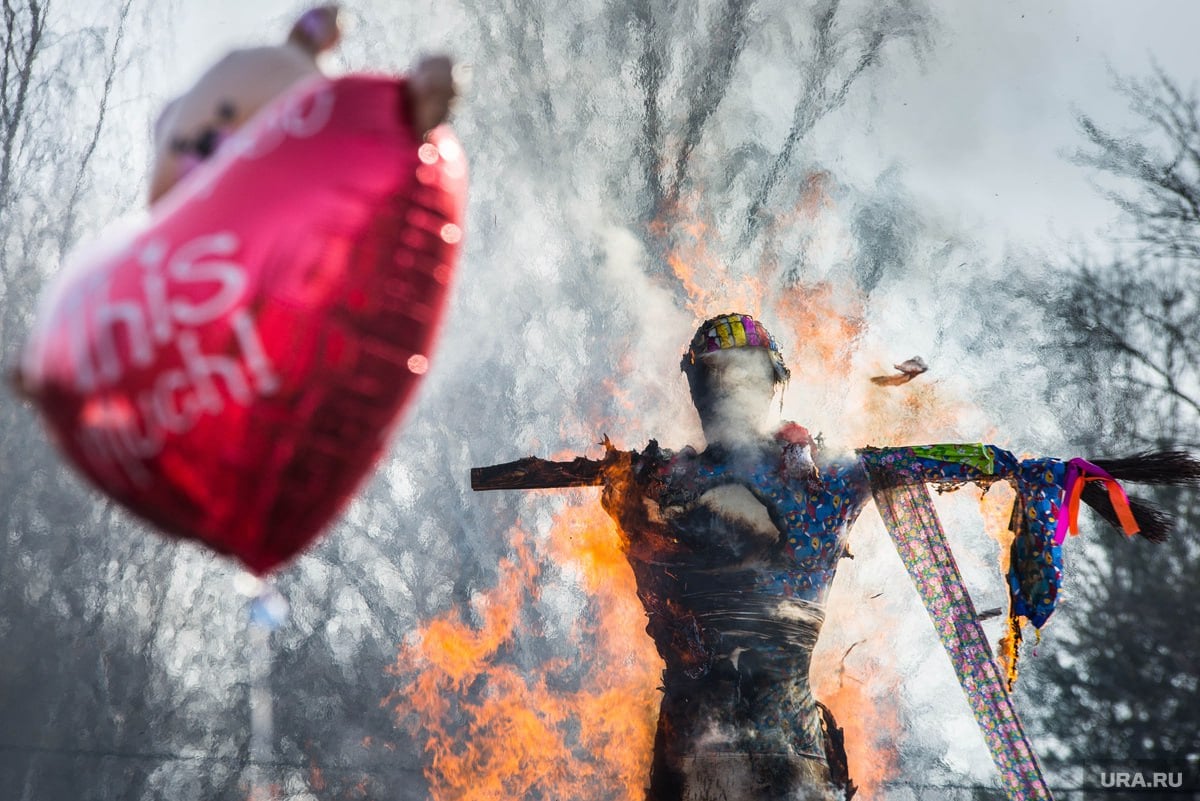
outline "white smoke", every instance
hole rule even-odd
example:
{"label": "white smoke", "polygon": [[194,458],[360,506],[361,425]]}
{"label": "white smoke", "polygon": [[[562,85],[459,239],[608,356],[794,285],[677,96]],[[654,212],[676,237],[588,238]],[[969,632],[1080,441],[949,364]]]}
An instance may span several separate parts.
{"label": "white smoke", "polygon": [[[278,578],[293,606],[292,620],[277,634],[276,709],[281,782],[296,799],[309,797],[308,755],[327,768],[327,781],[369,775],[382,797],[420,797],[421,744],[399,735],[379,703],[394,687],[385,670],[411,630],[452,606],[478,618],[472,599],[497,581],[497,564],[507,553],[506,531],[518,521],[544,539],[561,493],[477,495],[467,489],[468,468],[528,455],[594,454],[604,433],[620,448],[642,448],[652,436],[673,449],[703,441],[678,361],[700,318],[733,309],[713,290],[714,308],[698,309],[664,262],[662,244],[679,235],[647,233],[661,209],[648,207],[652,170],[662,178],[664,198],[681,169],[700,219],[681,218],[677,227],[699,222],[730,297],[749,279],[765,278],[767,303],[790,281],[832,281],[865,299],[865,335],[846,349],[847,379],[793,383],[784,396],[784,416],[825,434],[832,450],[866,444],[849,436],[875,388],[861,378],[892,361],[920,352],[933,366],[927,380],[963,401],[962,417],[928,435],[981,439],[1000,421],[1014,446],[1043,447],[1054,426],[1034,397],[1047,375],[1019,340],[988,328],[989,298],[973,278],[972,245],[917,211],[897,174],[860,181],[839,176],[838,130],[868,128],[871,120],[833,108],[782,167],[762,210],[746,213],[788,136],[809,63],[851,58],[878,17],[868,4],[846,4],[830,51],[814,55],[811,28],[825,4],[800,7],[780,0],[755,4],[744,39],[724,39],[723,18],[710,7],[658,8],[642,28],[631,5],[462,3],[361,3],[337,64],[343,69],[403,69],[422,51],[446,50],[474,68],[454,123],[473,163],[465,249],[443,335],[425,382],[386,463],[329,537]],[[143,656],[148,672],[144,714],[101,700],[101,715],[145,715],[143,749],[216,759],[157,763],[130,797],[233,798],[245,710],[242,598],[230,591],[235,568],[200,551],[135,530],[138,559],[89,571],[105,638]],[[845,658],[845,679],[873,686],[880,701],[900,705],[902,784],[969,775],[986,784],[992,770],[952,673],[890,543],[869,509],[850,541],[856,559],[842,563],[821,647]],[[295,3],[225,5],[232,22],[204,24],[208,10],[184,9],[177,36],[147,45],[178,56],[179,72],[139,91],[166,99],[219,50],[284,35]],[[969,499],[943,507],[957,552],[981,607],[1001,604],[992,546]],[[562,645],[552,634],[588,607],[572,576],[546,572],[538,606],[549,636],[521,644],[531,673]],[[928,14],[921,3],[905,3],[884,33],[899,40],[881,58],[906,64],[907,25],[922,30]],[[789,218],[814,175],[830,173],[830,205],[813,220]],[[645,60],[660,57],[659,133],[645,126]],[[121,136],[144,139],[146,120],[123,120]],[[762,401],[754,392],[726,414],[732,418]],[[789,326],[766,317],[767,326],[784,339]],[[800,354],[805,343],[783,340],[785,355]],[[28,591],[55,598],[49,582]],[[901,786],[881,798],[914,797]]]}

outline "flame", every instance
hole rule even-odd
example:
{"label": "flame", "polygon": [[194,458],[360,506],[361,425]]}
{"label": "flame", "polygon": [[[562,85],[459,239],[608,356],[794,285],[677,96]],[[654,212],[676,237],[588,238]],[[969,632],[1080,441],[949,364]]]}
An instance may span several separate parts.
{"label": "flame", "polygon": [[881,785],[897,773],[898,755],[894,745],[901,730],[896,707],[878,703],[878,694],[847,670],[846,663],[850,655],[848,650],[836,662],[828,649],[815,652],[811,669],[816,696],[833,711],[839,727],[843,729],[850,775],[858,789],[857,798],[873,799]]}
{"label": "flame", "polygon": [[999,544],[998,568],[1006,574],[1009,568],[1010,550],[1016,534],[1009,527],[1016,493],[1007,482],[997,482],[980,495],[979,510],[984,522],[984,529]]}
{"label": "flame", "polygon": [[664,259],[686,295],[684,302],[690,312],[700,320],[721,312],[734,311],[760,316],[771,276],[760,271],[753,274],[733,275],[720,257],[714,253],[709,243],[716,238],[713,226],[706,220],[708,213],[703,206],[702,196],[697,193],[680,200],[649,226],[651,234],[667,246]]}
{"label": "flame", "polygon": [[[642,633],[645,618],[637,598],[633,575],[622,554],[617,529],[593,498],[563,509],[544,544],[519,529],[512,530],[512,556],[501,564],[497,585],[474,599],[479,625],[469,625],[455,609],[427,624],[412,641],[402,647],[392,671],[404,684],[391,699],[400,723],[427,740],[429,796],[436,801],[485,801],[533,798],[558,799],[585,798],[641,800],[650,761],[658,700],[657,677],[662,665],[649,638]],[[540,595],[542,570],[551,564],[584,590],[594,611],[584,614],[569,635],[583,660],[555,659],[533,670],[511,662],[511,650],[528,627],[522,612]]]}
{"label": "flame", "polygon": [[[596,798],[641,801],[649,774],[662,664],[644,628],[645,617],[617,530],[592,494],[579,492],[554,518],[548,536],[541,540],[520,527],[510,530],[510,556],[499,565],[496,585],[473,597],[471,622],[456,608],[428,623],[401,647],[392,671],[400,685],[388,700],[400,725],[426,741],[428,790],[435,801]],[[650,227],[664,246],[664,259],[686,295],[685,305],[698,321],[719,312],[738,311],[765,318],[793,370],[792,383],[841,413],[828,424],[854,445],[930,441],[954,437],[966,404],[932,376],[895,389],[874,387],[868,380],[908,354],[866,352],[868,298],[856,288],[829,279],[778,281],[782,264],[769,241],[753,274],[733,274],[714,252],[715,227],[699,195],[684,198]],[[900,672],[887,670],[888,648],[862,649],[849,659],[848,638],[877,638],[890,624],[885,612],[859,598],[839,607],[813,658],[813,686],[845,732],[851,775],[860,788],[859,798],[869,799],[899,770],[895,743],[902,741],[898,707]],[[522,665],[516,652],[538,627],[530,618],[548,586],[575,588],[584,598],[584,610],[568,634],[573,656]],[[812,246],[835,260],[850,250],[826,173],[813,173],[805,183],[790,213],[778,216],[774,227],[808,226]],[[559,422],[560,433],[594,437],[606,427],[624,433],[639,424],[642,394],[630,392],[624,379],[637,368],[626,358],[621,374],[604,383],[603,397],[583,398],[584,412]],[[990,530],[1004,530],[1007,519],[1003,493],[995,491],[981,501]]]}
{"label": "flame", "polygon": [[[1016,493],[1006,482],[998,482],[981,495],[979,503],[980,511],[985,523],[985,530],[999,545],[998,566],[1002,575],[1006,575],[1010,567],[1011,547],[1017,534],[1009,528]],[[1028,619],[1007,615],[1003,634],[996,648],[996,656],[1007,678],[1009,691],[1013,691],[1018,675],[1019,647],[1022,639],[1021,630]]]}

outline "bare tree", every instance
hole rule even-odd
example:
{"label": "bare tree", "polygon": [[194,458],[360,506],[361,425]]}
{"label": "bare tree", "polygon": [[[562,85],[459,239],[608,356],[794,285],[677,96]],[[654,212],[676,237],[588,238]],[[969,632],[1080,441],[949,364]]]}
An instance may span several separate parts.
{"label": "bare tree", "polygon": [[[1143,126],[1135,135],[1119,135],[1085,114],[1078,119],[1086,144],[1076,161],[1095,171],[1102,189],[1121,211],[1121,225],[1105,256],[1076,254],[1060,273],[1063,285],[1047,293],[1046,313],[1058,321],[1052,355],[1062,380],[1058,403],[1087,452],[1106,453],[1168,447],[1200,448],[1200,297],[1194,289],[1200,274],[1200,120],[1196,90],[1187,91],[1158,69],[1149,79],[1117,82]],[[1157,502],[1182,516],[1174,541],[1156,548],[1113,536],[1068,544],[1068,569],[1080,576],[1071,584],[1091,588],[1066,597],[1052,658],[1034,662],[1035,672],[1026,688],[1043,706],[1042,725],[1064,745],[1063,763],[1094,766],[1125,758],[1179,759],[1200,756],[1198,675],[1200,636],[1192,619],[1200,586],[1200,504],[1193,493],[1158,493]]]}
{"label": "bare tree", "polygon": [[1069,271],[1073,278],[1063,294],[1061,311],[1070,333],[1069,346],[1090,357],[1089,370],[1102,379],[1126,407],[1112,417],[1123,429],[1116,433],[1145,448],[1165,442],[1200,448],[1200,320],[1195,282],[1200,272],[1200,123],[1195,92],[1187,93],[1160,70],[1147,80],[1121,80],[1118,85],[1149,129],[1138,136],[1121,136],[1104,129],[1092,118],[1082,114],[1078,120],[1089,147],[1078,154],[1077,161],[1108,180],[1101,188],[1122,212],[1123,227],[1111,243],[1113,255],[1102,259],[1084,254],[1073,257]]}

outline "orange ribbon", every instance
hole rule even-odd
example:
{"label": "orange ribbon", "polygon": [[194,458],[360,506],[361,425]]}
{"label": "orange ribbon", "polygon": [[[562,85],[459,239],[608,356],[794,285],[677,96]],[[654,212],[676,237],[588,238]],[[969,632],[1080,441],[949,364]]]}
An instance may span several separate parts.
{"label": "orange ribbon", "polygon": [[1130,507],[1128,497],[1116,479],[1099,467],[1085,460],[1077,458],[1068,461],[1066,468],[1064,503],[1057,522],[1054,543],[1061,546],[1068,528],[1072,536],[1078,535],[1078,518],[1079,506],[1084,486],[1090,482],[1099,482],[1105,485],[1112,505],[1123,530],[1126,535],[1133,536],[1140,532],[1140,527],[1135,518]]}

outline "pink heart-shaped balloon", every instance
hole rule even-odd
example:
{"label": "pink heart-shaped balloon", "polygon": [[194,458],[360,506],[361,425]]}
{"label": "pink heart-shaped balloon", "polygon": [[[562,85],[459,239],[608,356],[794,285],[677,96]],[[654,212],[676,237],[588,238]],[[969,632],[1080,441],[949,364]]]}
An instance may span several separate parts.
{"label": "pink heart-shaped balloon", "polygon": [[385,447],[388,435],[426,369],[458,251],[467,167],[460,145],[445,128],[417,138],[407,121],[407,95],[403,79],[352,76],[306,81],[269,106],[159,203],[143,227],[89,248],[47,293],[23,356],[19,377],[69,460],[105,492],[170,534],[200,540],[262,575],[302,551],[344,505]]}

